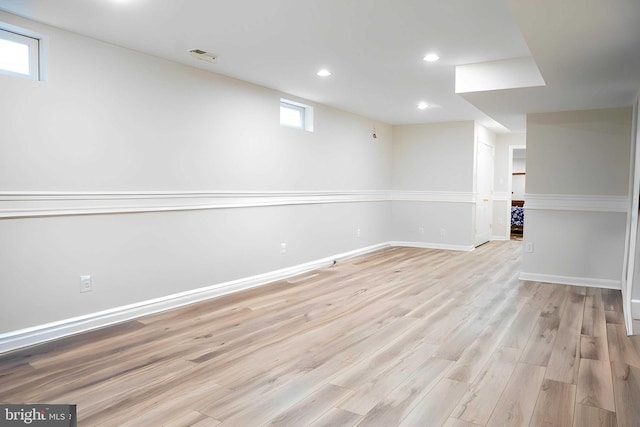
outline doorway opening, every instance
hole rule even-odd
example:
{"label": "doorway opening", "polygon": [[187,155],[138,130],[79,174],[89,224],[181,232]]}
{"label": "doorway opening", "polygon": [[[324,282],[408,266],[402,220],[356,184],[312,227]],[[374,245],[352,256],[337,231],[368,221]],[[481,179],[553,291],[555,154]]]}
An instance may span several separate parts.
{"label": "doorway opening", "polygon": [[526,172],[526,146],[509,146],[509,170],[508,191],[510,202],[508,205],[509,210],[508,217],[510,221],[509,235],[512,240],[522,240],[524,235],[525,219],[525,204]]}
{"label": "doorway opening", "polygon": [[474,246],[477,247],[491,240],[492,234],[492,202],[494,167],[495,148],[481,140],[477,140],[476,144],[475,171],[475,196],[476,200],[475,209],[475,242]]}

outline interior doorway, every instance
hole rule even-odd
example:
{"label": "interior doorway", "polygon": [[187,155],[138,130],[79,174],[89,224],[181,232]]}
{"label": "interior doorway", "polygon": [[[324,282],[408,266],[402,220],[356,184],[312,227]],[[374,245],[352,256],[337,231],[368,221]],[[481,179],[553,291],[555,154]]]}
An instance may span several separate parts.
{"label": "interior doorway", "polygon": [[494,167],[494,147],[478,140],[476,150],[476,191],[475,234],[475,245],[476,247],[490,241],[492,234],[492,198]]}
{"label": "interior doorway", "polygon": [[508,226],[508,234],[512,240],[522,240],[524,235],[525,221],[526,170],[526,146],[522,145],[509,146],[509,166],[508,189],[509,200],[508,207],[509,210],[507,218],[510,218]]}

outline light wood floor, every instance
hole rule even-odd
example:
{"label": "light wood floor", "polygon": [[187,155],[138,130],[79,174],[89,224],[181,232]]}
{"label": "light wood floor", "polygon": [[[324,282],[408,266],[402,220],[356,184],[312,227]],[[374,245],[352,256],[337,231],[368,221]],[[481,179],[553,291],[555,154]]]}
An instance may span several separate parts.
{"label": "light wood floor", "polygon": [[267,424],[293,426],[435,426],[458,427],[489,426],[640,426],[640,340],[627,338],[622,320],[620,292],[587,288],[517,281],[522,241],[492,242],[469,253],[407,248],[392,248],[272,285],[132,321],[117,326],[0,356],[0,403],[77,403],[80,426],[216,426],[257,426]]}

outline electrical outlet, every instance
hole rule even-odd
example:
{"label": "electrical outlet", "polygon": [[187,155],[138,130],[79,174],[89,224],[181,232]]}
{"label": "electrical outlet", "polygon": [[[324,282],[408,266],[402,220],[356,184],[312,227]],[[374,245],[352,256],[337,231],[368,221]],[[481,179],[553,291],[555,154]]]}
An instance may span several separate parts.
{"label": "electrical outlet", "polygon": [[534,247],[533,242],[527,242],[525,246],[525,249],[527,253],[533,253],[534,251]]}
{"label": "electrical outlet", "polygon": [[82,275],[84,276],[80,276],[80,291],[81,293],[88,292],[92,291],[92,279],[90,275]]}
{"label": "electrical outlet", "polygon": [[280,248],[280,252],[281,254],[285,254],[287,251],[287,244],[285,243],[281,243]]}
{"label": "electrical outlet", "polygon": [[419,227],[419,232],[420,234],[424,234],[424,227]]}
{"label": "electrical outlet", "polygon": [[359,237],[361,236],[361,229],[359,228],[358,227],[356,233],[358,238]]}
{"label": "electrical outlet", "polygon": [[440,231],[440,236],[445,236],[446,234],[446,230],[445,228],[441,228]]}

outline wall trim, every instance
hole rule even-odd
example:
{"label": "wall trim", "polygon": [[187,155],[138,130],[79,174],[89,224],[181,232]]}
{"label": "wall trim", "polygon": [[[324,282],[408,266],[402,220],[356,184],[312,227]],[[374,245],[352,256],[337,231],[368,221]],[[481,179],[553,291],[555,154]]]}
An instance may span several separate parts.
{"label": "wall trim", "polygon": [[160,212],[240,208],[294,205],[373,202],[407,201],[459,203],[475,203],[474,192],[402,191],[380,190],[354,190],[352,191],[168,191],[109,191],[89,192],[71,191],[67,192],[55,191],[24,191],[0,192],[0,219],[10,219],[65,216]]}
{"label": "wall trim", "polygon": [[455,192],[433,191],[413,191],[395,190],[391,192],[391,201],[408,201],[431,202],[465,203],[475,203],[475,192]]}
{"label": "wall trim", "polygon": [[640,320],[640,300],[638,299],[632,299],[631,302],[631,309],[632,319],[635,320]]}
{"label": "wall trim", "polygon": [[563,194],[525,194],[525,210],[549,210],[574,211],[613,212],[628,213],[630,202],[628,196],[577,195]]}
{"label": "wall trim", "polygon": [[393,241],[392,241],[389,245],[396,247],[408,247],[428,249],[439,249],[444,250],[463,251],[467,252],[475,250],[475,246],[471,245],[455,245],[438,243],[420,242]]}
{"label": "wall trim", "polygon": [[521,272],[519,276],[519,280],[569,285],[578,286],[601,288],[619,290],[621,290],[621,281],[619,280],[602,279],[555,275]]}
{"label": "wall trim", "polygon": [[255,207],[333,203],[382,202],[391,200],[390,191],[382,190],[364,190],[360,191],[251,191],[184,191],[170,192],[154,191],[132,192],[0,192],[0,219],[9,219],[60,216],[110,214],[219,209]]}
{"label": "wall trim", "polygon": [[[391,246],[462,251],[474,251],[474,246],[433,243],[392,241],[365,247],[279,270],[249,277],[200,288],[85,315],[0,334],[0,354],[22,348],[135,319],[144,316],[203,301],[228,294],[261,286],[331,265],[336,260],[343,260],[377,251]],[[562,276],[521,272],[518,280],[533,281],[620,290],[620,281],[612,280]],[[634,319],[640,319],[640,300],[632,300],[632,314]]]}
{"label": "wall trim", "polygon": [[339,261],[374,252],[389,247],[391,243],[381,243],[331,256],[306,263],[262,274],[209,286],[114,308],[94,313],[0,334],[0,354],[6,352],[50,341],[131,320],[144,316],[176,308],[232,293],[257,287],[331,265],[335,261]]}

